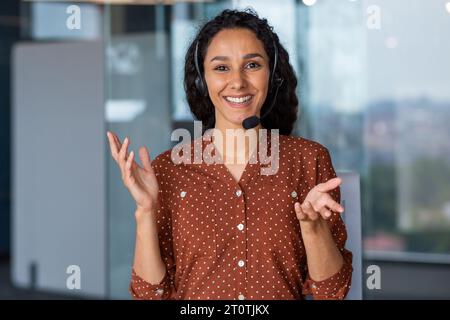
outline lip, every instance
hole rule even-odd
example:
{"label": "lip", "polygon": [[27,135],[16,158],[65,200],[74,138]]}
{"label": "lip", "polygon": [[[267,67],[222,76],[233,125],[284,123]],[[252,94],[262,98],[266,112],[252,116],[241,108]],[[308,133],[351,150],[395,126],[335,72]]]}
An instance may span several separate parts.
{"label": "lip", "polygon": [[254,94],[246,93],[247,94],[235,95],[224,95],[222,96],[226,97],[241,98],[247,96],[254,96]]}
{"label": "lip", "polygon": [[[251,104],[254,97],[254,95],[250,94],[244,94],[242,95],[227,95],[223,96],[223,100],[225,101],[227,105],[233,108],[245,108],[249,106]],[[251,98],[243,104],[235,103],[226,100],[226,97],[240,98],[246,96],[251,96]]]}

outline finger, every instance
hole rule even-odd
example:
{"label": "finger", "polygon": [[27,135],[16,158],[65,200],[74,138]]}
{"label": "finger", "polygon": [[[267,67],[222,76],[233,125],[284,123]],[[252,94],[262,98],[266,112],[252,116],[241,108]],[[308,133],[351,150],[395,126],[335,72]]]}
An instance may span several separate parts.
{"label": "finger", "polygon": [[118,149],[116,143],[112,134],[108,131],[107,130],[107,135],[111,152],[112,155],[114,159],[114,160],[118,161],[117,160]]}
{"label": "finger", "polygon": [[148,151],[146,147],[143,147],[139,149],[139,154],[141,162],[145,170],[150,171],[152,171],[151,162],[150,156]]}
{"label": "finger", "polygon": [[340,177],[335,177],[337,178],[333,178],[324,183],[318,184],[316,187],[317,190],[321,192],[327,192],[332,190],[336,188],[341,184],[342,180]]}
{"label": "finger", "polygon": [[118,149],[120,150],[121,146],[121,144],[120,140],[117,136],[117,135],[111,132],[111,133],[116,144]]}
{"label": "finger", "polygon": [[321,193],[318,199],[315,201],[313,206],[316,211],[321,212],[322,207],[323,208],[331,210],[342,213],[343,211],[343,207],[337,202],[334,199],[329,193]]}
{"label": "finger", "polygon": [[134,151],[131,151],[126,162],[126,165],[125,166],[127,171],[131,171],[131,166],[133,162],[134,155]]}
{"label": "finger", "polygon": [[135,176],[133,174],[134,170],[133,168],[133,164],[135,163],[133,159],[134,159],[134,151],[131,151],[125,164],[125,178],[129,181],[126,183],[133,184],[134,184],[136,180]]}
{"label": "finger", "polygon": [[327,207],[322,207],[319,212],[323,219],[328,220],[331,216],[332,215],[331,211],[326,208]]}
{"label": "finger", "polygon": [[119,161],[122,167],[125,164],[127,151],[128,147],[129,141],[128,137],[126,137],[123,144],[122,145],[119,152]]}
{"label": "finger", "polygon": [[123,145],[120,140],[117,136],[117,135],[112,132],[110,132],[111,135],[113,139],[113,143],[115,144],[117,152],[116,155],[116,160],[120,165],[120,158],[119,160],[120,151]]}
{"label": "finger", "polygon": [[309,219],[313,220],[317,220],[317,219],[319,216],[319,214],[315,211],[313,207],[309,201],[305,201],[301,207],[302,211],[307,215]]}
{"label": "finger", "polygon": [[112,132],[111,132],[113,139],[118,151],[119,152],[122,146],[122,143],[121,143],[119,138]]}
{"label": "finger", "polygon": [[338,203],[332,199],[331,199],[327,201],[326,206],[330,209],[336,212],[342,213],[344,210],[344,208]]}
{"label": "finger", "polygon": [[296,202],[294,205],[295,211],[298,219],[302,221],[307,220],[307,215],[302,212],[301,206],[299,202]]}

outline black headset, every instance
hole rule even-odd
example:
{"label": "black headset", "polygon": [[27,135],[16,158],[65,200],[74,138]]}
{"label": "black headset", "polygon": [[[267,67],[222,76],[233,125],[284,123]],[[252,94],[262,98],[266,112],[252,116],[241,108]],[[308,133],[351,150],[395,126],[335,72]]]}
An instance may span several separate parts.
{"label": "black headset", "polygon": [[[275,103],[278,92],[278,90],[284,81],[284,79],[276,74],[276,70],[278,58],[278,48],[272,36],[274,51],[274,61],[273,68],[271,73],[270,88],[269,90],[272,91],[275,85],[276,91],[272,103],[269,109],[259,118],[256,116],[252,116],[245,119],[242,124],[245,129],[249,129],[254,127],[258,125],[262,119],[268,115],[272,109]],[[195,50],[195,54],[194,58],[195,66],[197,72],[197,76],[195,80],[195,85],[200,94],[207,98],[208,94],[208,90],[202,74],[200,71],[198,60],[198,54],[199,40],[197,40]]]}

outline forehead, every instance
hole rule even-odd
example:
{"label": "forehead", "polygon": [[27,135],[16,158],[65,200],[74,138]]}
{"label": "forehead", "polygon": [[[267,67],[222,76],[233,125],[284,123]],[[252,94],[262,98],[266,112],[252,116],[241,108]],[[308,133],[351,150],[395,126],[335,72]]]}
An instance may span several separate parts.
{"label": "forehead", "polygon": [[206,53],[206,57],[212,57],[217,55],[226,56],[238,55],[240,56],[249,53],[260,53],[263,57],[268,58],[267,54],[264,48],[263,42],[257,38],[257,36],[250,30],[243,28],[237,29],[226,29],[222,30],[215,35],[211,41]]}

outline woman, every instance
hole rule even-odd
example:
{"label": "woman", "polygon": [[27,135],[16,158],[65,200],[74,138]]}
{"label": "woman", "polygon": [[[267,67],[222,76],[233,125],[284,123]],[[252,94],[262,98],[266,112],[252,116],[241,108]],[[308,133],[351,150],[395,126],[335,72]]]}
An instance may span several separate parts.
{"label": "woman", "polygon": [[[151,161],[147,149],[143,146],[139,151],[142,167],[134,161],[134,151],[128,152],[129,138],[122,143],[113,133],[107,132],[113,158],[119,165],[124,183],[136,202],[136,244],[130,291],[135,299],[302,299],[307,294],[316,299],[343,299],[349,290],[352,270],[352,254],[344,248],[346,231],[340,215],[343,211],[340,201],[340,178],[336,177],[328,150],[318,143],[303,138],[290,136],[296,118],[298,101],[295,92],[297,81],[288,54],[265,19],[260,19],[254,11],[225,10],[202,27],[187,51],[185,65],[185,88],[189,105],[196,118],[202,121],[205,130],[213,128],[212,141],[201,140],[202,151],[209,146],[224,162],[215,164],[195,163],[175,164],[171,158],[172,153],[170,149]],[[224,137],[225,146],[231,140],[226,135],[226,130],[236,130],[238,137],[250,132],[260,132],[267,129],[278,129],[281,134],[277,143],[279,164],[276,172],[269,175],[261,174],[262,161],[249,162],[256,153],[252,139],[260,139],[260,135],[248,135],[249,140],[235,153],[217,143],[219,135]],[[276,149],[269,140],[268,148]]]}

